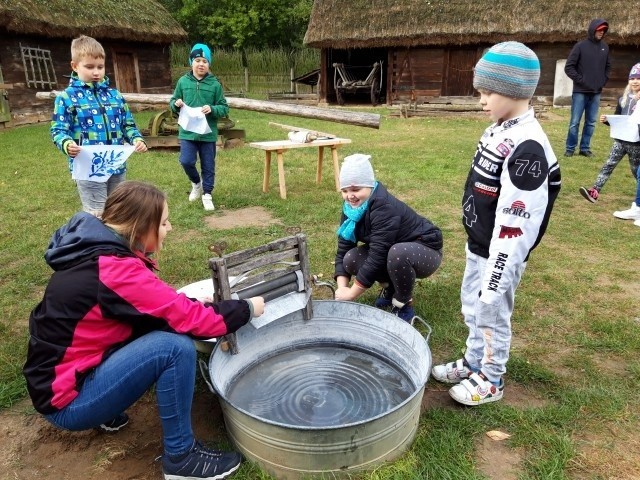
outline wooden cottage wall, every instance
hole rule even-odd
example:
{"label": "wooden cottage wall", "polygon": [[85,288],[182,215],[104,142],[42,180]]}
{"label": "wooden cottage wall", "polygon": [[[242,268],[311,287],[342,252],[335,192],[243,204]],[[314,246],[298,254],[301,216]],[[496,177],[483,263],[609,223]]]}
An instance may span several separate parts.
{"label": "wooden cottage wall", "polygon": [[444,59],[445,50],[440,48],[414,48],[412,49],[390,49],[388,58],[387,89],[387,103],[403,102],[418,97],[436,97],[441,95],[443,79]]}
{"label": "wooden cottage wall", "polygon": [[0,35],[0,62],[5,84],[10,84],[11,88],[7,90],[12,117],[12,123],[16,125],[50,120],[53,102],[49,100],[38,100],[34,94],[42,89],[27,86],[24,65],[22,59],[20,46],[45,49],[50,50],[57,81],[57,88],[62,88],[69,80],[63,77],[63,73],[68,75],[70,71],[69,60],[69,42],[64,42],[59,40],[45,39],[41,37],[10,35],[3,31]]}
{"label": "wooden cottage wall", "polygon": [[[35,36],[10,34],[5,31],[0,31],[0,65],[5,83],[13,86],[7,90],[12,117],[12,124],[16,125],[46,121],[50,121],[53,104],[53,100],[38,100],[34,94],[44,89],[27,86],[20,46],[50,50],[56,76],[57,84],[53,89],[60,90],[67,86],[71,72],[70,61],[70,49],[71,39],[54,39]],[[146,93],[171,93],[172,89],[169,50],[169,45],[147,44],[135,44],[124,42],[112,42],[99,39],[106,52],[106,73],[115,87],[113,56],[114,52],[129,53],[136,57],[139,75],[140,91]]]}

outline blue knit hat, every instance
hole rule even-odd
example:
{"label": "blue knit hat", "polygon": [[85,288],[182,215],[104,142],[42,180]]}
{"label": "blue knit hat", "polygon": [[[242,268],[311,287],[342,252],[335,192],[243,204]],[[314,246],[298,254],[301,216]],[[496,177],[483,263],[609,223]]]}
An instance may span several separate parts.
{"label": "blue knit hat", "polygon": [[509,97],[521,99],[528,99],[532,97],[537,86],[540,75],[540,64],[538,58],[534,52],[523,44],[518,42],[509,41],[493,45],[482,57],[475,66],[473,84],[476,90],[482,89]]}
{"label": "blue knit hat", "polygon": [[189,60],[189,64],[191,65],[194,59],[200,57],[205,58],[211,65],[211,51],[208,46],[204,44],[198,43],[193,46],[190,53]]}
{"label": "blue knit hat", "polygon": [[640,78],[640,63],[636,63],[632,68],[629,74],[629,79],[636,79]]}

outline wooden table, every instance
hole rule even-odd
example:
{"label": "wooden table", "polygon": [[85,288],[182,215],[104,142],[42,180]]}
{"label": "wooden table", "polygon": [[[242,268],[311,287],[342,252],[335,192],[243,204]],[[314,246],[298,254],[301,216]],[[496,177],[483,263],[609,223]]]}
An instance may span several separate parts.
{"label": "wooden table", "polygon": [[306,143],[293,142],[289,140],[284,140],[257,142],[253,142],[248,145],[265,151],[265,164],[263,182],[263,192],[267,192],[269,188],[269,184],[271,160],[271,154],[275,151],[277,155],[279,187],[281,198],[286,199],[286,187],[284,170],[283,155],[286,150],[297,148],[314,147],[318,148],[318,154],[316,178],[316,183],[321,183],[323,156],[325,147],[331,148],[334,171],[334,177],[336,189],[340,191],[339,182],[339,166],[337,150],[338,146],[351,143],[351,139],[339,138],[332,138],[328,139],[319,139]]}

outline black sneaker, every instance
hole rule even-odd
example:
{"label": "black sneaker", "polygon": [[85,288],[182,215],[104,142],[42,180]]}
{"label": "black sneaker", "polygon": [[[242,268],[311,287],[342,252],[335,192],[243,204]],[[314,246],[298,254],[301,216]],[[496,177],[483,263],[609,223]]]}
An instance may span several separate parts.
{"label": "black sneaker", "polygon": [[593,152],[592,152],[589,150],[583,150],[585,151],[580,151],[579,154],[580,156],[584,156],[589,158],[593,157]]}
{"label": "black sneaker", "polygon": [[574,151],[568,150],[567,149],[564,153],[564,157],[572,157],[574,155]]}
{"label": "black sneaker", "polygon": [[129,418],[126,413],[122,413],[113,419],[107,422],[100,424],[97,428],[101,431],[105,433],[114,433],[120,430],[129,423]]}
{"label": "black sneaker", "polygon": [[162,459],[164,480],[198,479],[217,480],[225,479],[238,469],[242,461],[242,454],[235,452],[224,452],[212,450],[205,447],[196,440],[190,452],[184,456],[181,460],[173,461],[165,454]]}

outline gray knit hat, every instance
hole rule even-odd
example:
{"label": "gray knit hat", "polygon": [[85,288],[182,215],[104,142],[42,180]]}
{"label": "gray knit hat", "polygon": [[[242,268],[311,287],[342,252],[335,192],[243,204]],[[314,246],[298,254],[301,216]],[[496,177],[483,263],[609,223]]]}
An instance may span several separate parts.
{"label": "gray knit hat", "polygon": [[473,87],[478,90],[482,89],[509,97],[520,99],[528,99],[532,97],[537,86],[540,75],[540,64],[538,58],[534,52],[523,44],[518,42],[510,41],[497,44],[490,48],[477,63],[474,70]]}
{"label": "gray knit hat", "polygon": [[371,156],[363,154],[354,154],[349,156],[345,157],[340,172],[340,189],[351,187],[375,187],[375,182],[374,172],[370,162]]}

